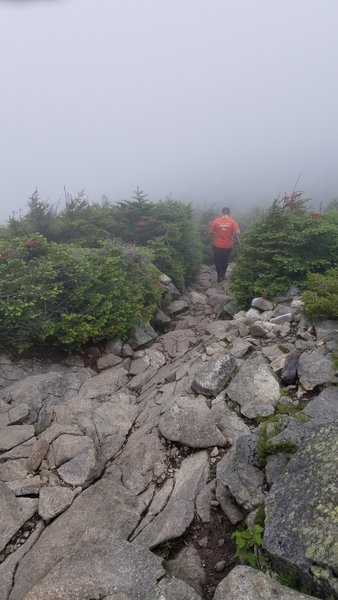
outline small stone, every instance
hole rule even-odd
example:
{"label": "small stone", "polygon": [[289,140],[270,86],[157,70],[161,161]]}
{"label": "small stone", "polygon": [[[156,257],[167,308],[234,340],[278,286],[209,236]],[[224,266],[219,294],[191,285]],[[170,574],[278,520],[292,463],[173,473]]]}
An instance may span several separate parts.
{"label": "small stone", "polygon": [[226,565],[226,561],[220,561],[216,563],[214,569],[218,572],[222,572],[224,569]]}
{"label": "small stone", "polygon": [[198,545],[202,548],[206,548],[208,544],[208,536],[207,536],[203,538],[202,537],[199,541],[198,539]]}
{"label": "small stone", "polygon": [[218,448],[217,447],[216,445],[212,451],[211,451],[210,455],[211,457],[215,457],[218,456],[219,452]]}
{"label": "small stone", "polygon": [[222,538],[223,539],[219,539],[217,543],[218,547],[221,548],[224,546],[224,539]]}

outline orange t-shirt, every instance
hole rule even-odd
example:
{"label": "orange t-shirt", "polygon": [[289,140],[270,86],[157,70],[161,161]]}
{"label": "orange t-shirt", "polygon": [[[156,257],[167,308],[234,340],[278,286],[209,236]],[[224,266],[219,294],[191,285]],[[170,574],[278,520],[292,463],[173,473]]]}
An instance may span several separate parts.
{"label": "orange t-shirt", "polygon": [[212,223],[209,232],[214,234],[213,242],[213,246],[219,248],[233,248],[233,238],[235,233],[240,234],[240,228],[235,220],[228,216],[223,216],[215,219]]}

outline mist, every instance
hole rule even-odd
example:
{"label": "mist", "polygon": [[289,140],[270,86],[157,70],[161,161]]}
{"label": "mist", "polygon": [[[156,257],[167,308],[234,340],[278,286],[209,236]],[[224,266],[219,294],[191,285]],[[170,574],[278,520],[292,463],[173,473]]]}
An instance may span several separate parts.
{"label": "mist", "polygon": [[299,187],[316,203],[326,202],[338,196],[338,108],[337,39],[338,4],[319,0],[235,0],[213,0],[212,4],[201,0],[161,2],[157,0],[50,0],[1,0],[0,5],[0,69],[1,77],[0,132],[0,222],[4,224],[12,211],[24,210],[29,197],[37,186],[43,199],[62,202],[64,185],[73,194],[84,188],[89,199],[95,202],[105,195],[114,202],[129,197],[138,185],[155,201],[166,196],[206,207],[224,202],[234,210],[270,203],[279,193],[291,192],[300,173]]}

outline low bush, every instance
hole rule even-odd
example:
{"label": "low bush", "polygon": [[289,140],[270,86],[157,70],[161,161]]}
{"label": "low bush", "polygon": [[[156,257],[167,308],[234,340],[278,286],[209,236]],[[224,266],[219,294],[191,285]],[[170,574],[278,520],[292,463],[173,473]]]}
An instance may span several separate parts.
{"label": "low bush", "polygon": [[304,308],[306,315],[313,319],[338,319],[338,268],[333,268],[328,270],[325,274],[314,273],[310,273],[307,278],[306,285],[307,291],[303,294]]}
{"label": "low bush", "polygon": [[84,248],[63,244],[48,243],[40,234],[0,242],[0,339],[2,344],[15,351],[22,352],[33,346],[44,345],[55,346],[67,349],[78,349],[85,344],[109,337],[118,336],[125,340],[132,326],[148,320],[154,312],[160,292],[158,281],[159,273],[147,256],[134,249],[132,258],[123,248],[106,247],[98,248]]}

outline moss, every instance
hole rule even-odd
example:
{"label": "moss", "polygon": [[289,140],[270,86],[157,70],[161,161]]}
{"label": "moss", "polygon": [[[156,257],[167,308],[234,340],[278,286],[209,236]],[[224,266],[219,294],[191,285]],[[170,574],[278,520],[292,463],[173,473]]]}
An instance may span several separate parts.
{"label": "moss", "polygon": [[275,422],[275,424],[272,431],[268,431],[268,422],[263,429],[257,443],[256,449],[258,458],[262,466],[265,466],[267,457],[279,453],[283,453],[292,454],[297,451],[297,446],[293,443],[287,440],[282,441],[275,443],[270,439],[272,438],[280,433],[282,429],[282,425],[281,422]]}

